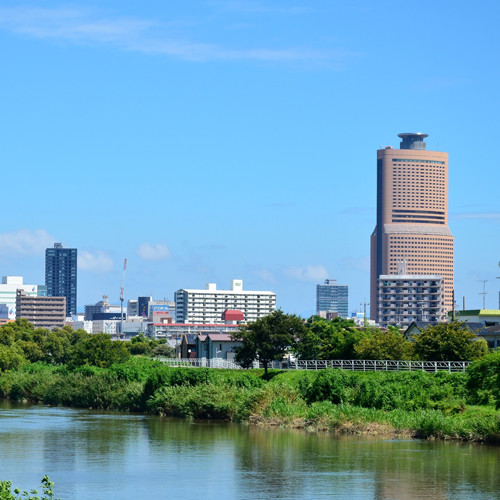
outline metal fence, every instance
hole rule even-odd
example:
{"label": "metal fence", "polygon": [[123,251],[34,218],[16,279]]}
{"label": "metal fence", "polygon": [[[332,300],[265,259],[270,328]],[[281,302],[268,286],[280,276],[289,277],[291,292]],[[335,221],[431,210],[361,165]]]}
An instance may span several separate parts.
{"label": "metal fence", "polygon": [[470,363],[465,361],[413,361],[391,360],[299,360],[294,362],[290,362],[286,368],[290,369],[309,370],[316,370],[330,368],[334,368],[352,371],[417,371],[436,372],[440,371],[457,372],[464,372]]}
{"label": "metal fence", "polygon": [[[457,372],[464,372],[470,363],[469,361],[419,361],[385,360],[302,360],[288,361],[275,361],[269,364],[268,368],[291,370],[320,370],[329,368],[333,368],[352,371],[415,371],[436,372],[440,371]],[[205,358],[189,358],[185,359],[177,358],[157,358],[162,362],[170,366],[181,367],[201,367],[231,369],[241,369],[241,366],[232,361],[216,358],[209,359]],[[254,368],[263,368],[263,363],[254,362]]]}
{"label": "metal fence", "polygon": [[197,368],[204,367],[211,368],[234,369],[243,369],[240,365],[232,361],[219,358],[214,358],[210,359],[206,358],[167,358],[159,357],[158,360],[170,366],[177,367],[186,367]]}

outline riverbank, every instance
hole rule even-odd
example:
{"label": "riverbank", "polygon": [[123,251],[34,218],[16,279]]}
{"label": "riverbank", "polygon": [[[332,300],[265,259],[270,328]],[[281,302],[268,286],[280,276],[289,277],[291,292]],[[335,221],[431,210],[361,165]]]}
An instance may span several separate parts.
{"label": "riverbank", "polygon": [[479,388],[472,391],[467,385],[467,375],[459,373],[387,372],[368,373],[327,370],[316,372],[295,372],[273,371],[265,381],[262,370],[228,370],[172,368],[147,358],[134,357],[126,362],[103,368],[85,366],[71,370],[62,364],[58,366],[36,363],[0,375],[0,396],[15,400],[27,400],[52,405],[60,405],[83,408],[114,409],[188,418],[219,419],[264,426],[275,426],[336,433],[450,439],[496,443],[500,443],[500,412],[495,409],[484,390]]}

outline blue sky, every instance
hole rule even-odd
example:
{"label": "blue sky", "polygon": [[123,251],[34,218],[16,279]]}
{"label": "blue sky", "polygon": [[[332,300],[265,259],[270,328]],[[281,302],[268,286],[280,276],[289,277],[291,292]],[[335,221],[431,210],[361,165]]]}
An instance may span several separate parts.
{"label": "blue sky", "polygon": [[499,33],[500,4],[492,1],[422,1],[417,4],[397,1],[206,0],[180,2],[109,0],[69,2],[0,2],[1,99],[0,160],[3,167],[3,216],[0,231],[0,274],[22,274],[28,283],[44,282],[44,249],[57,241],[80,250],[78,306],[98,301],[104,293],[117,304],[124,257],[128,258],[125,299],[143,295],[172,298],[176,288],[203,288],[208,280],[225,289],[232,278],[242,278],[246,289],[274,290],[284,311],[308,315],[315,308],[315,285],[328,277],[350,286],[350,310],[355,312],[369,295],[369,238],[375,224],[376,150],[386,145],[399,146],[398,132],[426,132],[428,148],[450,152],[450,226],[455,238],[456,297],[460,305],[465,294],[467,308],[481,307],[482,279],[488,279],[486,307],[498,308],[500,244]]}

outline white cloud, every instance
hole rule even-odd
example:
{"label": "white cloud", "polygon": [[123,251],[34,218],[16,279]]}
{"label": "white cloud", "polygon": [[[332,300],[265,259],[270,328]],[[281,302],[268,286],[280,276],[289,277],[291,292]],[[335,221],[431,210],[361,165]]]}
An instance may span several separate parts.
{"label": "white cloud", "polygon": [[264,269],[258,269],[254,271],[254,274],[264,281],[264,282],[271,283],[276,283],[276,279],[274,273],[268,270]]}
{"label": "white cloud", "polygon": [[0,234],[0,254],[5,255],[22,255],[26,256],[33,255],[44,255],[46,248],[51,247],[58,240],[52,236],[44,229],[31,230],[27,229],[21,229],[19,230]]}
{"label": "white cloud", "polygon": [[0,9],[0,28],[14,33],[41,39],[57,39],[77,43],[89,43],[103,45],[112,45],[118,49],[151,54],[159,54],[192,61],[231,60],[255,60],[259,61],[317,63],[338,61],[352,55],[345,50],[323,50],[292,48],[269,48],[265,47],[236,49],[214,44],[193,41],[179,35],[176,27],[174,32],[175,23],[164,24],[144,19],[104,15],[94,10],[79,8],[64,8],[6,7]]}
{"label": "white cloud", "polygon": [[168,247],[165,243],[151,244],[146,242],[142,244],[137,248],[136,252],[139,256],[141,258],[145,260],[152,261],[163,260],[169,258],[171,255],[170,251]]}
{"label": "white cloud", "polygon": [[285,269],[284,271],[287,276],[300,281],[309,282],[318,282],[322,281],[328,277],[328,273],[325,267],[321,265],[306,265],[308,266],[298,267],[293,266]]}
{"label": "white cloud", "polygon": [[91,272],[99,274],[109,272],[113,268],[114,262],[112,258],[104,252],[100,250],[96,251],[97,252],[81,251],[78,252],[78,268],[82,270]]}

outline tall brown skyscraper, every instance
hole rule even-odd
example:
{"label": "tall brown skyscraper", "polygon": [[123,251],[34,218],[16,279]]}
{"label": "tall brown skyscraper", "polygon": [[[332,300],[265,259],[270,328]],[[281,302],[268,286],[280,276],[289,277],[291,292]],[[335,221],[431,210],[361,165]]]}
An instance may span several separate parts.
{"label": "tall brown skyscraper", "polygon": [[378,312],[377,281],[380,275],[398,274],[398,264],[405,260],[407,275],[440,275],[444,278],[445,310],[451,310],[453,305],[454,269],[454,239],[448,227],[448,154],[443,152],[427,151],[424,140],[428,134],[414,133],[404,133],[397,135],[402,139],[399,150],[388,147],[377,151],[377,225],[371,237],[371,265],[370,304],[371,318],[378,321]]}

